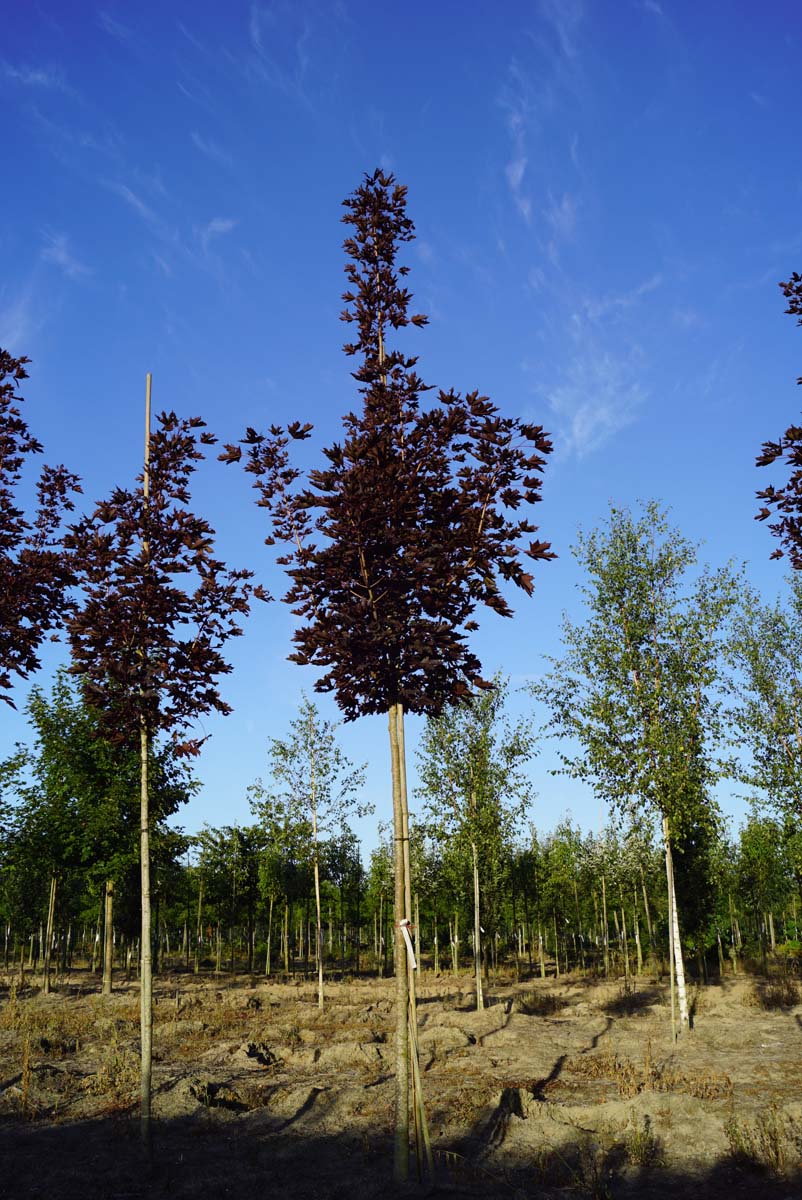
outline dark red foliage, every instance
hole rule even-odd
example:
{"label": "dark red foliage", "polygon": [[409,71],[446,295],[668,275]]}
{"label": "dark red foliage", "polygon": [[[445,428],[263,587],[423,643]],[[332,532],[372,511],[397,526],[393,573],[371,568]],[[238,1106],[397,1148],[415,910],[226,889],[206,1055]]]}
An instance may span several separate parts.
{"label": "dark red foliage", "polygon": [[203,454],[199,446],[215,443],[200,418],[180,419],[173,413],[162,413],[150,441],[149,498],[145,501],[142,486],[129,490],[118,488],[89,515],[71,528],[66,540],[85,599],[68,623],[74,671],[82,676],[87,698],[100,714],[112,739],[135,744],[143,721],[149,737],[161,731],[170,732],[176,754],[197,754],[204,739],[178,736],[195,720],[212,709],[225,714],[231,710],[221,697],[215,679],[231,670],[220,651],[225,640],[242,632],[237,620],[248,613],[251,595],[268,598],[250,584],[251,571],[229,569],[213,555],[214,532],[206,520],[189,512],[189,480]]}
{"label": "dark red foliage", "polygon": [[288,547],[281,559],[293,583],[285,598],[302,621],[294,636],[294,661],[325,668],[316,690],[333,691],[347,719],[386,711],[398,701],[411,712],[434,713],[482,683],[480,662],[467,644],[479,603],[507,617],[512,612],[499,584],[509,581],[531,594],[533,581],[522,565],[522,556],[535,560],[553,558],[547,542],[521,540],[537,532],[526,516],[516,514],[538,500],[544,456],[552,447],[542,428],[503,416],[485,395],[442,392],[428,408],[420,404],[426,387],[414,371],[417,360],[385,345],[386,330],[425,325],[426,317],[408,315],[411,294],[398,283],[409,268],[396,266],[397,247],[413,237],[413,224],[406,215],[406,189],[378,170],[345,201],[345,221],[354,231],[345,243],[349,284],[342,319],[355,325],[355,339],[343,348],[362,361],[353,374],[360,386],[361,411],[345,414],[343,441],[324,450],[326,465],[310,473],[305,487],[288,457],[289,438],[307,435],[308,427],[273,428],[268,437],[249,429],[240,445],[226,447],[226,461],[245,459],[260,500],[271,514],[271,537]]}
{"label": "dark red foliage", "polygon": [[[765,442],[756,462],[758,466],[768,466],[782,458],[790,469],[789,481],[781,488],[770,486],[757,492],[757,498],[765,503],[755,518],[763,521],[772,515],[779,517],[768,526],[774,535],[780,539],[781,547],[775,550],[771,557],[780,558],[787,551],[793,569],[802,569],[802,426],[791,425],[777,442]],[[789,281],[779,284],[789,304],[785,313],[798,316],[798,324],[802,325],[802,275],[794,272]],[[802,384],[802,376],[796,382]]]}
{"label": "dark red foliage", "polygon": [[0,698],[13,707],[12,699],[5,693],[12,687],[13,675],[24,679],[39,667],[38,649],[48,632],[61,626],[65,610],[67,590],[72,580],[70,561],[61,548],[59,533],[64,513],[74,510],[73,495],[80,490],[78,477],[62,466],[42,468],[37,485],[37,506],[35,516],[30,521],[15,500],[27,456],[41,453],[42,445],[32,436],[20,409],[19,383],[28,377],[25,368],[29,358],[16,359],[0,348],[0,595]]}

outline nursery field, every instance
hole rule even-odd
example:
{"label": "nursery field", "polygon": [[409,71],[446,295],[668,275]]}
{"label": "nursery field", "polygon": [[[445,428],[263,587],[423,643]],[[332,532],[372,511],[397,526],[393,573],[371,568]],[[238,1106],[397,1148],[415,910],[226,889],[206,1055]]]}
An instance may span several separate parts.
{"label": "nursery field", "polygon": [[[131,982],[104,999],[92,978],[76,971],[50,995],[5,982],[0,1005],[0,1193],[16,1197],[313,1197],[392,1196],[393,1085],[391,1055],[394,1021],[392,980],[357,979],[327,984],[324,1010],[317,1007],[314,980],[286,982],[173,974],[156,981],[154,1017],[154,1154],[151,1166],[142,1163],[138,1131],[138,988]],[[795,982],[731,976],[693,991],[694,1029],[675,1045],[671,1040],[668,984],[642,979],[632,987],[574,976],[501,982],[488,989],[485,1011],[476,1013],[470,978],[425,974],[419,982],[420,1064],[438,1176],[422,1194],[527,1197],[802,1196],[802,1006]]]}

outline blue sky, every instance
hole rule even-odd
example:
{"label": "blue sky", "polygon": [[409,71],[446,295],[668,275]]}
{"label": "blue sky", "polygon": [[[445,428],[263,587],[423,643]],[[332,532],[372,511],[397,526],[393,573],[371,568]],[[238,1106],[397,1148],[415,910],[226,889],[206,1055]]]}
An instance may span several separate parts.
{"label": "blue sky", "polygon": [[[802,15],[794,0],[759,7],[746,0],[621,0],[616,5],[564,0],[384,5],[356,2],[108,4],[46,0],[17,7],[0,49],[0,125],[5,153],[4,218],[0,232],[0,345],[34,360],[26,393],[28,418],[50,461],[63,461],[82,475],[87,499],[98,499],[140,469],[145,371],[154,373],[154,405],[202,415],[223,441],[235,440],[244,427],[301,418],[317,426],[308,454],[334,439],[356,392],[344,354],[341,200],[378,164],[405,182],[419,239],[408,250],[415,304],[432,318],[415,342],[422,377],[437,386],[486,391],[506,411],[543,423],[555,436],[537,519],[560,559],[538,567],[535,598],[516,597],[514,621],[486,618],[476,641],[487,671],[506,670],[515,686],[543,670],[543,654],[558,653],[560,613],[577,614],[577,573],[569,551],[577,530],[603,522],[608,507],[658,497],[710,562],[746,561],[750,579],[770,597],[784,586],[767,529],[755,523],[756,451],[798,416],[802,342],[776,285],[802,264],[802,163],[799,152]],[[313,674],[286,663],[293,620],[284,605],[260,606],[231,652],[234,671],[222,687],[235,712],[204,727],[212,734],[198,766],[204,790],[181,815],[187,828],[248,820],[245,787],[266,768],[266,739],[283,734]],[[232,565],[250,565],[278,596],[283,586],[262,543],[265,531],[242,476],[212,464],[199,475],[195,505],[216,524],[221,552]],[[532,766],[537,826],[550,829],[568,808],[585,828],[599,825],[598,804],[584,789],[547,773],[555,754],[547,746]],[[369,791],[381,818],[390,814],[385,728],[378,718],[344,728],[343,741],[354,759],[369,762]],[[5,714],[0,750],[25,734],[24,721]]]}

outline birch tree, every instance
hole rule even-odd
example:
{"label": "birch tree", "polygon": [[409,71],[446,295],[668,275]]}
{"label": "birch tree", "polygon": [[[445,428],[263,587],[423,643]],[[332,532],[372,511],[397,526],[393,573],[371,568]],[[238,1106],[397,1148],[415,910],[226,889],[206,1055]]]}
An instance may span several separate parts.
{"label": "birch tree", "polygon": [[738,779],[751,790],[755,789],[776,813],[798,828],[802,820],[802,577],[795,572],[790,579],[787,600],[763,605],[754,589],[744,589],[733,622],[727,650],[732,670],[728,716],[734,730],[740,753],[735,769]]}
{"label": "birch tree", "polygon": [[508,851],[531,795],[529,782],[523,769],[534,750],[529,723],[523,719],[513,723],[504,713],[507,686],[497,677],[493,689],[451,708],[426,723],[418,758],[422,795],[431,818],[442,835],[451,839],[469,854],[473,899],[473,944],[477,1010],[483,1009],[481,896],[484,884],[486,892],[497,891],[501,874],[508,861]]}
{"label": "birch tree", "polygon": [[701,571],[693,581],[688,577],[697,560],[696,548],[669,525],[665,512],[653,501],[638,515],[613,507],[606,527],[580,536],[574,553],[586,576],[580,587],[587,611],[583,625],[563,619],[564,654],[531,691],[549,710],[547,727],[553,734],[574,743],[559,750],[564,772],[589,783],[598,797],[621,814],[643,813],[658,821],[663,834],[669,907],[670,949],[676,972],[681,1027],[689,1024],[672,851],[673,842],[683,840],[704,811],[714,805],[711,789],[724,770],[719,754],[722,746],[720,671],[726,622],[738,588],[731,570]]}
{"label": "birch tree", "polygon": [[252,810],[267,827],[294,825],[301,821],[307,825],[311,835],[309,848],[314,884],[316,915],[316,967],[318,982],[318,1005],[322,1010],[324,1003],[324,962],[321,894],[320,853],[321,840],[335,837],[342,832],[352,810],[363,816],[373,808],[359,803],[359,795],[364,784],[365,767],[355,768],[336,742],[336,726],[321,718],[318,707],[304,695],[298,716],[290,724],[290,734],[284,739],[272,738],[269,745],[271,783],[264,785],[259,781],[249,789]]}

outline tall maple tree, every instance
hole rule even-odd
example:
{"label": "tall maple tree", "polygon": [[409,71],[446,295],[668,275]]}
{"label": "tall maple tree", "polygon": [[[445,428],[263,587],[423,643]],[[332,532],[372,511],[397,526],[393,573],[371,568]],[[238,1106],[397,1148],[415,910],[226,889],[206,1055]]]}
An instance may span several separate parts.
{"label": "tall maple tree", "polygon": [[[758,466],[769,466],[782,459],[790,470],[787,483],[777,488],[771,485],[757,492],[757,498],[764,502],[755,519],[765,520],[773,514],[777,519],[768,526],[782,544],[772,554],[771,558],[780,558],[787,551],[792,568],[796,570],[802,569],[802,425],[790,425],[779,440],[765,442],[756,461]],[[797,324],[802,326],[802,274],[794,272],[788,281],[779,285],[789,303],[785,313],[797,317]],[[796,381],[802,386],[802,375]]]}
{"label": "tall maple tree", "polygon": [[228,638],[242,633],[238,620],[248,612],[251,594],[266,595],[251,585],[249,570],[230,570],[213,554],[214,532],[206,520],[189,512],[189,482],[205,447],[216,442],[199,417],[183,419],[168,411],[158,417],[158,428],[151,436],[149,414],[146,423],[145,468],[133,489],[118,488],[89,515],[72,527],[65,539],[84,598],[67,623],[74,669],[82,678],[84,696],[97,710],[109,739],[140,747],[141,815],[141,1108],[143,1136],[149,1139],[152,1039],[152,983],[148,756],[154,739],[167,734],[174,755],[197,756],[203,740],[190,732],[190,726],[207,711],[231,712],[218,690],[217,679],[232,670],[220,651]]}
{"label": "tall maple tree", "polygon": [[421,404],[427,388],[415,371],[417,359],[387,344],[388,333],[426,324],[426,316],[410,313],[411,295],[402,283],[410,268],[396,265],[399,248],[414,237],[414,225],[406,213],[406,188],[378,169],[344,201],[348,289],[342,319],[354,327],[355,337],[343,349],[361,362],[353,374],[359,386],[361,406],[343,417],[343,439],[323,451],[327,463],[303,482],[288,453],[290,439],[308,437],[311,425],[274,426],[267,436],[249,428],[241,444],[225,447],[228,462],[245,457],[262,505],[272,517],[269,541],[284,542],[287,551],[280,558],[292,581],[286,600],[300,618],[292,660],[325,669],[315,690],[333,692],[348,721],[365,714],[388,714],[395,836],[395,922],[397,997],[395,1173],[401,1180],[408,1174],[409,1064],[416,1073],[417,1057],[408,1053],[408,1036],[415,1040],[414,1002],[408,1023],[409,992],[403,924],[411,915],[403,713],[435,715],[486,682],[468,640],[481,604],[506,617],[513,613],[500,585],[511,582],[530,595],[534,584],[522,561],[552,558],[548,543],[522,540],[537,531],[525,514],[540,497],[540,474],[551,445],[542,427],[504,416],[485,395],[440,391],[431,405]]}
{"label": "tall maple tree", "polygon": [[60,546],[60,532],[63,516],[74,509],[73,495],[80,490],[78,477],[63,466],[43,466],[36,485],[37,504],[34,516],[28,518],[16,498],[27,458],[42,452],[42,445],[31,433],[20,407],[19,384],[28,377],[25,367],[31,361],[27,357],[13,358],[8,351],[0,348],[0,577],[4,594],[0,608],[0,699],[14,707],[9,693],[15,678],[25,679],[40,666],[38,651],[44,639],[63,619],[71,576],[70,562]]}

